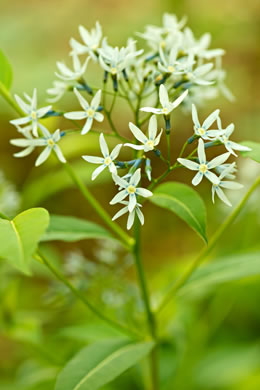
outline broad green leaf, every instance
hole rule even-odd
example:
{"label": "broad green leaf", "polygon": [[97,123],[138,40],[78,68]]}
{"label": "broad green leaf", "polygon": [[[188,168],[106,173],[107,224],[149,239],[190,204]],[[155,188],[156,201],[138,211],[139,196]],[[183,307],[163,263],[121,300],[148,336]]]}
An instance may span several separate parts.
{"label": "broad green leaf", "polygon": [[60,337],[69,339],[74,340],[88,342],[95,342],[106,339],[114,339],[117,337],[123,337],[124,335],[123,333],[105,323],[97,322],[98,323],[92,322],[91,323],[80,325],[71,326],[63,328],[58,334]]}
{"label": "broad green leaf", "polygon": [[45,234],[40,241],[48,241],[59,240],[63,241],[72,242],[81,240],[86,239],[115,239],[111,233],[101,226],[95,223],[85,220],[74,217],[68,216],[64,216],[52,215],[50,218],[50,223],[48,228]]}
{"label": "broad green leaf", "polygon": [[[58,169],[52,170],[42,174],[41,175],[25,184],[23,191],[23,206],[24,208],[37,205],[41,203],[50,197],[54,195],[70,188],[76,187],[72,180],[68,174],[60,164]],[[88,164],[84,161],[78,161],[72,164],[73,168],[84,182],[86,184],[89,186],[93,186],[93,182],[91,179],[91,175],[93,171],[93,167]],[[103,172],[99,182],[103,183],[109,180],[109,172]]]}
{"label": "broad green leaf", "polygon": [[10,89],[12,82],[12,69],[10,64],[7,58],[4,54],[2,50],[0,48],[0,83],[1,83],[8,89]]}
{"label": "broad green leaf", "polygon": [[182,183],[176,182],[168,182],[158,186],[154,192],[153,196],[149,200],[153,203],[159,206],[169,210],[175,213],[182,219],[194,230],[207,242],[206,229],[206,209],[203,201],[197,192],[190,187]]}
{"label": "broad green leaf", "polygon": [[255,276],[260,276],[260,251],[254,253],[242,254],[224,258],[211,264],[203,266],[197,270],[179,291],[179,294],[192,294],[197,291],[201,291],[203,288],[207,288],[234,281],[240,280],[244,278]]}
{"label": "broad green leaf", "polygon": [[260,144],[259,142],[249,141],[244,141],[240,144],[246,146],[252,149],[251,151],[246,151],[240,153],[245,157],[248,157],[257,162],[260,163]]}
{"label": "broad green leaf", "polygon": [[0,258],[9,261],[14,267],[27,274],[29,273],[29,265],[31,258],[35,251],[38,243],[41,237],[45,232],[49,223],[49,215],[46,209],[40,208],[36,208],[34,209],[30,209],[23,212],[10,221],[5,219],[0,219]]}
{"label": "broad green leaf", "polygon": [[97,390],[113,380],[146,356],[151,351],[154,346],[154,342],[148,342],[129,344],[127,340],[121,340],[108,340],[96,343],[86,347],[79,352],[63,369],[57,379],[55,390]]}

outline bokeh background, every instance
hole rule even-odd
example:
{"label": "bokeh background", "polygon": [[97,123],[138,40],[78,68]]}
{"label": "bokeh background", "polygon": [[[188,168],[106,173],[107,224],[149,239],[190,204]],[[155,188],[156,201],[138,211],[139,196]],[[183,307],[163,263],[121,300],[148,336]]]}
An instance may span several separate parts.
{"label": "bokeh background", "polygon": [[[128,37],[143,29],[146,24],[160,24],[163,12],[175,13],[179,18],[187,14],[189,25],[197,37],[206,32],[212,33],[212,47],[226,49],[223,65],[228,74],[227,83],[237,99],[233,104],[222,98],[210,102],[199,113],[203,116],[220,107],[223,123],[234,122],[236,126],[235,141],[249,140],[260,141],[260,81],[259,77],[260,59],[260,0],[219,0],[215,3],[204,0],[141,0],[109,0],[17,1],[1,1],[0,45],[12,64],[14,72],[13,92],[20,94],[25,91],[30,94],[37,87],[41,104],[46,102],[46,90],[53,83],[56,60],[68,61],[69,37],[78,38],[78,24],[91,28],[98,19],[111,45],[124,45]],[[75,322],[81,325],[90,319],[83,309],[67,296],[41,268],[36,267],[36,279],[24,278],[9,272],[1,265],[1,295],[0,378],[0,388],[21,390],[52,389],[52,382],[61,361],[66,361],[76,348],[73,343],[65,349],[62,337],[75,341],[75,333],[68,331]],[[198,363],[198,372],[209,364],[208,375],[198,374],[198,380],[178,389],[260,389],[260,366],[259,341],[260,332],[259,280],[223,288],[214,296],[207,295],[192,308],[189,303],[184,303],[178,311],[174,303],[168,316],[175,314],[174,331],[181,337],[181,326],[188,333],[192,322],[195,326],[200,337],[212,322],[218,324],[214,335],[213,352],[209,341],[204,340],[209,349],[209,357]],[[9,122],[15,114],[0,97],[0,169],[6,177],[0,176],[0,193],[6,191],[5,179],[9,182],[6,200],[11,208],[17,203],[20,194],[20,208],[43,206],[53,213],[73,215],[98,221],[95,216],[52,159],[40,169],[33,168],[34,156],[19,160],[12,157],[15,150],[8,142],[17,134]],[[90,292],[96,300],[111,305],[113,314],[127,319],[139,295],[132,284],[134,277],[130,259],[117,248],[94,242],[82,243],[75,245],[57,245],[53,248],[46,248],[58,261],[65,257],[67,265],[76,263],[74,269],[66,269],[80,284],[85,277]],[[177,217],[148,204],[145,211],[146,219],[143,236],[145,263],[151,286],[166,285],[174,276],[174,266],[181,267],[204,245]],[[255,192],[245,210],[222,240],[214,253],[215,257],[254,251],[260,248],[259,232],[260,226],[259,192]],[[91,169],[79,163],[78,155],[96,153],[97,136],[91,136],[86,139],[75,136],[64,139],[63,148],[84,177],[90,177]],[[208,183],[203,183],[198,189],[208,206],[208,231],[211,235],[231,210],[218,202],[213,207]],[[191,133],[191,116],[180,113],[176,114],[175,125],[179,135],[173,146],[175,154]],[[247,159],[238,158],[239,172],[238,181],[244,184],[246,190],[260,171],[258,165]],[[93,191],[105,206],[113,196],[113,190],[105,174],[94,184]],[[123,105],[116,110],[116,122],[124,135],[131,114]],[[90,85],[101,85],[102,77],[90,67],[88,81]],[[171,179],[189,183],[192,176],[189,172],[175,172]],[[67,97],[56,106],[65,110],[76,106],[75,98]],[[57,118],[49,121],[50,127],[69,125]],[[243,190],[229,196],[235,205],[243,195]],[[57,340],[56,334],[64,324],[68,332]],[[190,361],[182,367],[183,373],[195,365]],[[120,314],[126,295],[129,297],[124,314]],[[120,283],[122,275],[128,280],[126,288]],[[222,382],[218,376],[219,369],[225,373]],[[47,336],[50,341],[45,349],[42,344]],[[59,358],[52,353],[53,349],[59,348]],[[228,310],[221,318],[228,297]],[[33,378],[27,379],[32,371],[39,373]],[[83,341],[87,341],[86,332],[82,332]],[[160,164],[153,172],[160,173]],[[206,314],[210,308],[212,318]],[[130,388],[138,388],[135,382]],[[195,349],[199,347],[193,339]]]}

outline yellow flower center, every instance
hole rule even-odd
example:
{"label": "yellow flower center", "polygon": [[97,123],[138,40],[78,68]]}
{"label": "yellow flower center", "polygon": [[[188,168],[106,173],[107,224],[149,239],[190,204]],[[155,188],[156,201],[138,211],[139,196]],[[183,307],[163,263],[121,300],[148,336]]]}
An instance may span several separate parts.
{"label": "yellow flower center", "polygon": [[95,113],[95,111],[91,108],[90,107],[87,111],[88,118],[89,117],[93,117]]}
{"label": "yellow flower center", "polygon": [[229,139],[225,136],[223,136],[223,141],[226,143],[228,140]]}
{"label": "yellow flower center", "polygon": [[166,41],[164,40],[160,42],[160,45],[162,49],[165,49],[166,45]]}
{"label": "yellow flower center", "polygon": [[206,164],[200,164],[200,165],[199,169],[201,173],[205,174],[206,173],[208,169]]}
{"label": "yellow flower center", "polygon": [[93,44],[91,47],[93,51],[94,50],[95,51],[98,47],[98,45],[97,44]]}
{"label": "yellow flower center", "polygon": [[205,135],[206,131],[202,128],[198,128],[197,130],[200,135]]}
{"label": "yellow flower center", "polygon": [[193,78],[193,74],[190,72],[189,72],[183,77],[188,81]]}
{"label": "yellow flower center", "polygon": [[174,67],[170,65],[169,67],[168,65],[168,71],[169,73],[173,73],[175,70],[175,68]]}
{"label": "yellow flower center", "polygon": [[112,163],[112,159],[110,157],[106,157],[104,160],[104,164],[108,166],[109,165]]}
{"label": "yellow flower center", "polygon": [[157,76],[155,80],[157,82],[161,81],[163,79],[163,75],[161,74]]}
{"label": "yellow flower center", "polygon": [[136,187],[132,186],[134,185],[129,185],[127,189],[128,193],[131,194],[135,194],[136,190]]}
{"label": "yellow flower center", "polygon": [[34,110],[31,114],[32,119],[35,120],[37,119],[37,114]]}
{"label": "yellow flower center", "polygon": [[162,111],[163,114],[166,115],[170,112],[169,111],[168,108],[163,108]]}
{"label": "yellow flower center", "polygon": [[111,74],[113,75],[117,74],[117,68],[113,67],[111,69]]}
{"label": "yellow flower center", "polygon": [[52,147],[56,144],[55,143],[53,139],[48,139],[48,141],[47,142],[50,147]]}
{"label": "yellow flower center", "polygon": [[147,146],[151,148],[154,148],[154,141],[152,140],[148,140],[146,143]]}

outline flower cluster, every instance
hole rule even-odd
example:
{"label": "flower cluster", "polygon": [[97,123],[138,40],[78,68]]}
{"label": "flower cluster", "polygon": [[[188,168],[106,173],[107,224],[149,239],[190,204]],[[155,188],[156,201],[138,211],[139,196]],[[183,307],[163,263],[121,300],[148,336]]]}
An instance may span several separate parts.
{"label": "flower cluster", "polygon": [[[189,28],[185,27],[186,19],[179,21],[174,15],[164,14],[162,26],[147,26],[144,33],[136,34],[146,41],[149,51],[138,50],[136,41],[130,38],[125,47],[114,47],[109,45],[99,23],[90,32],[81,25],[79,31],[81,42],[74,39],[70,40],[72,64],[72,69],[62,62],[57,62],[58,72],[55,73],[59,80],[54,81],[54,87],[47,90],[51,97],[50,101],[56,102],[68,91],[73,91],[81,108],[77,111],[70,111],[63,114],[52,110],[51,106],[37,108],[37,94],[35,89],[32,98],[25,94],[26,101],[15,95],[17,103],[26,116],[11,121],[24,138],[10,140],[13,145],[24,148],[21,152],[15,154],[16,157],[28,156],[36,147],[45,147],[35,162],[36,167],[43,163],[53,150],[62,164],[66,161],[57,143],[67,131],[56,130],[52,134],[41,122],[50,115],[62,115],[72,123],[79,120],[85,120],[82,127],[77,123],[82,135],[92,132],[99,132],[101,156],[81,156],[86,162],[99,165],[92,173],[92,181],[107,168],[118,191],[109,204],[122,204],[123,208],[114,215],[113,220],[129,212],[127,228],[131,229],[136,215],[142,225],[145,218],[141,210],[144,199],[153,196],[151,189],[161,180],[152,178],[153,157],[159,157],[167,166],[166,175],[174,169],[182,166],[197,172],[192,181],[193,186],[197,186],[204,177],[209,180],[212,186],[212,199],[214,203],[215,194],[225,203],[230,206],[230,202],[222,189],[241,189],[241,185],[232,181],[235,177],[236,165],[227,161],[231,155],[236,156],[236,151],[245,151],[249,149],[229,139],[235,129],[233,123],[223,129],[218,108],[201,123],[196,106],[208,98],[216,96],[220,91],[232,101],[232,95],[224,83],[225,74],[221,66],[224,51],[220,49],[210,49],[210,35],[206,34],[197,40]],[[191,112],[194,132],[186,142],[175,164],[171,165],[170,133],[172,128],[171,117],[179,106]],[[123,137],[117,130],[112,118],[115,101],[123,97],[135,114],[135,123],[129,122],[130,135],[132,139]],[[86,82],[87,67],[91,60],[104,72],[103,85],[97,88]],[[96,121],[102,122],[106,118],[111,130],[110,135],[121,140],[110,152],[104,133],[92,127]],[[208,161],[204,150],[222,144],[227,151]],[[168,159],[164,158],[160,149],[160,143],[165,133],[168,150]],[[122,151],[130,153],[132,148],[133,158],[124,162],[118,158]],[[186,146],[198,142],[192,153],[185,158],[183,156]],[[149,181],[148,189],[138,185],[144,176]],[[113,95],[112,102],[108,110],[106,95]],[[109,82],[110,77],[111,89],[106,89]],[[121,169],[123,175],[118,174]],[[161,117],[163,121],[160,126]]]}

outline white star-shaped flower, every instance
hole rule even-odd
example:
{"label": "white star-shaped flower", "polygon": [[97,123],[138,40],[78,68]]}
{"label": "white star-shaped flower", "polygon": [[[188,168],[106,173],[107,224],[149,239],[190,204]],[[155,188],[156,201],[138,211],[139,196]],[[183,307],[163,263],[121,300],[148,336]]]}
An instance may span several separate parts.
{"label": "white star-shaped flower", "polygon": [[205,120],[201,126],[200,122],[198,118],[198,115],[196,107],[193,103],[192,105],[192,117],[194,124],[194,128],[195,134],[201,137],[202,139],[207,140],[215,140],[221,133],[221,131],[217,130],[209,130],[209,129],[214,122],[218,119],[220,111],[219,109],[216,110],[208,116]]}
{"label": "white star-shaped flower", "polygon": [[169,100],[168,93],[166,88],[162,83],[160,86],[159,93],[159,97],[162,108],[143,107],[139,110],[146,112],[151,112],[158,115],[163,115],[168,116],[176,107],[180,105],[187,95],[188,94],[188,90],[187,90],[180,95],[175,101],[171,102]]}
{"label": "white star-shaped flower", "polygon": [[223,143],[226,149],[232,154],[237,157],[237,155],[234,151],[234,150],[243,151],[251,151],[251,148],[239,144],[230,140],[229,139],[235,128],[234,124],[232,123],[225,129],[223,131],[222,126],[221,120],[219,117],[218,120],[217,119],[219,129],[223,135],[219,136],[219,140]]}
{"label": "white star-shaped flower", "polygon": [[33,95],[31,99],[26,93],[25,96],[26,100],[27,98],[28,103],[24,102],[18,95],[15,95],[15,100],[16,98],[17,103],[27,116],[16,119],[10,121],[10,123],[16,126],[18,126],[30,123],[32,124],[32,128],[33,134],[36,138],[38,135],[38,127],[39,125],[38,120],[48,113],[51,110],[52,106],[48,106],[41,108],[37,109],[37,92],[36,87],[33,92]]}
{"label": "white star-shaped flower", "polygon": [[204,176],[210,181],[214,184],[217,184],[219,179],[214,173],[209,171],[224,163],[229,157],[231,153],[225,153],[215,158],[209,162],[207,162],[205,152],[204,141],[200,138],[198,148],[198,155],[199,163],[194,162],[187,159],[179,158],[177,159],[180,164],[191,170],[198,171],[198,172],[194,177],[191,183],[195,186],[199,184]]}
{"label": "white star-shaped flower", "polygon": [[125,205],[121,210],[116,213],[112,219],[113,221],[125,214],[128,213],[129,213],[129,215],[127,221],[127,227],[128,231],[133,225],[135,218],[136,214],[139,220],[142,225],[144,224],[144,216],[140,208],[142,207],[142,205],[138,203],[137,203],[134,208],[130,213],[129,210],[129,202],[127,201],[121,201],[120,203],[124,205]]}
{"label": "white star-shaped flower", "polygon": [[157,120],[155,115],[152,115],[149,122],[148,131],[148,138],[137,126],[130,122],[129,127],[131,131],[137,140],[141,142],[144,145],[139,145],[128,143],[127,143],[123,146],[128,146],[134,149],[139,150],[143,150],[146,152],[154,150],[157,145],[159,144],[163,129],[157,136]]}
{"label": "white star-shaped flower", "polygon": [[233,206],[232,205],[226,196],[221,188],[231,189],[236,190],[243,188],[242,184],[230,181],[224,180],[223,180],[226,176],[228,179],[228,177],[233,170],[235,166],[235,162],[223,170],[218,179],[218,183],[212,185],[212,198],[213,204],[215,201],[215,192],[219,198],[226,204],[229,206]]}
{"label": "white star-shaped flower", "polygon": [[102,164],[97,168],[96,168],[92,174],[92,180],[93,180],[106,168],[108,168],[110,172],[116,174],[117,170],[116,166],[114,162],[117,158],[122,146],[122,144],[118,144],[112,151],[110,154],[106,141],[102,132],[99,139],[100,144],[100,148],[103,155],[103,157],[89,156],[82,156],[85,161],[95,164]]}
{"label": "white star-shaped flower", "polygon": [[76,81],[81,79],[85,73],[90,57],[87,58],[83,64],[82,66],[76,53],[72,53],[73,70],[69,69],[63,62],[58,62],[56,63],[59,71],[61,72],[59,73],[55,72],[55,75],[61,79],[67,81]]}
{"label": "white star-shaped flower", "polygon": [[44,150],[42,152],[37,159],[34,166],[38,166],[45,162],[49,156],[52,150],[55,152],[59,160],[63,163],[67,162],[63,155],[61,150],[57,144],[61,138],[60,134],[60,130],[58,129],[52,134],[43,126],[41,124],[40,128],[43,134],[43,137],[33,138],[28,131],[23,133],[26,138],[14,139],[9,142],[14,145],[20,147],[25,147],[25,149],[21,152],[14,154],[15,157],[22,157],[26,156],[32,152],[36,147],[45,146]]}
{"label": "white star-shaped flower", "polygon": [[84,111],[80,111],[65,113],[64,116],[65,117],[69,119],[76,120],[87,119],[87,120],[81,132],[83,135],[87,133],[88,133],[92,126],[94,120],[99,121],[97,122],[102,122],[104,118],[103,114],[97,111],[101,100],[101,90],[98,91],[93,98],[90,104],[86,101],[76,88],[74,88],[74,92],[76,95],[78,99],[80,104]]}
{"label": "white star-shaped flower", "polygon": [[86,54],[86,53],[90,54],[93,59],[96,60],[97,58],[97,49],[99,48],[102,37],[102,28],[99,22],[97,20],[96,25],[96,27],[91,29],[89,32],[85,27],[81,26],[79,26],[79,32],[83,42],[83,44],[78,42],[73,37],[70,41],[70,44],[72,48],[72,53],[81,54]]}
{"label": "white star-shaped flower", "polygon": [[115,204],[120,202],[126,198],[128,195],[129,197],[129,201],[128,208],[131,213],[134,209],[137,203],[137,196],[148,197],[153,196],[152,192],[146,189],[137,186],[140,181],[141,177],[141,170],[139,167],[132,176],[129,181],[129,182],[121,178],[117,175],[113,174],[112,177],[116,184],[123,188],[119,193],[115,195],[115,197],[111,200],[110,204]]}

